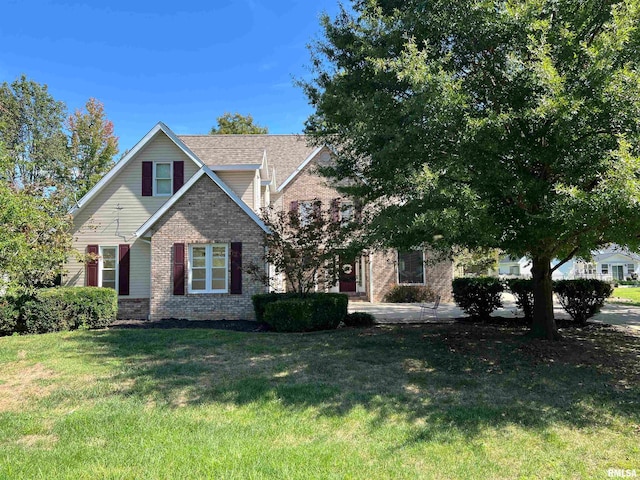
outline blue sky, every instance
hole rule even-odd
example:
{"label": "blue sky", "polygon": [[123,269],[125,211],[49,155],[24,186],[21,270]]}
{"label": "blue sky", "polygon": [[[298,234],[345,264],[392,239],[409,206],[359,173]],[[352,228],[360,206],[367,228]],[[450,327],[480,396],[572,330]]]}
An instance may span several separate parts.
{"label": "blue sky", "polygon": [[116,134],[120,137],[120,150],[129,149],[160,120],[177,133],[207,133],[217,118],[226,111],[252,114],[257,123],[268,126],[271,133],[296,133],[302,131],[304,119],[312,112],[301,90],[293,84],[293,78],[308,78],[309,54],[305,46],[320,35],[319,15],[324,11],[334,17],[338,10],[338,0],[240,0],[182,1],[174,2],[137,0],[100,2],[4,0],[2,11],[4,20],[0,29],[0,82],[11,82],[24,73],[32,80],[47,85],[52,96],[66,104],[70,112],[84,106],[88,98],[95,97],[104,103],[107,117],[114,122]]}

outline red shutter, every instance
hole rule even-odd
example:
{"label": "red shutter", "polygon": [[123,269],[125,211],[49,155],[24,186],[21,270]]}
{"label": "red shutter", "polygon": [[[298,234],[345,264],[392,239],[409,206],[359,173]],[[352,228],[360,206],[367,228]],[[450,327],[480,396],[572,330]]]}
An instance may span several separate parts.
{"label": "red shutter", "polygon": [[95,255],[95,260],[87,261],[86,263],[85,282],[86,286],[91,286],[98,287],[98,261],[97,257],[99,254],[99,245],[87,245],[87,254]]}
{"label": "red shutter", "polygon": [[290,204],[290,211],[294,211],[297,212],[298,210],[298,201],[291,201]]}
{"label": "red shutter", "polygon": [[331,205],[332,221],[336,223],[340,221],[340,198],[335,198],[337,199],[333,199]]}
{"label": "red shutter", "polygon": [[174,194],[183,186],[184,182],[184,161],[173,161],[173,192]]}
{"label": "red shutter", "polygon": [[175,243],[173,246],[173,286],[174,284],[173,293],[175,295],[185,295],[185,243]]}
{"label": "red shutter", "polygon": [[118,281],[118,295],[129,295],[130,277],[130,246],[127,244],[121,244],[119,247]]}
{"label": "red shutter", "polygon": [[242,294],[242,242],[231,242],[231,277],[230,294]]}
{"label": "red shutter", "polygon": [[142,161],[142,196],[153,196],[153,162],[147,161]]}

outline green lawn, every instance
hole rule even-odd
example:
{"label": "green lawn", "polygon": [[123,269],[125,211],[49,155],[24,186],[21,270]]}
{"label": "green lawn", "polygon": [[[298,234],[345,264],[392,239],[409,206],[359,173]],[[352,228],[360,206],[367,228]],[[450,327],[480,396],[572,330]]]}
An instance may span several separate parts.
{"label": "green lawn", "polygon": [[204,330],[105,330],[0,338],[0,479],[172,479],[231,478],[236,479],[385,478],[605,478],[608,468],[635,469],[640,476],[640,338],[602,327],[565,332],[565,342],[528,341],[517,328],[460,325],[435,325],[342,330],[309,334],[251,334]]}
{"label": "green lawn", "polygon": [[[630,287],[628,288],[615,288],[611,296],[613,301],[617,299],[624,299],[626,304],[630,302],[634,304],[640,305],[640,287]],[[640,477],[640,471],[639,474]]]}

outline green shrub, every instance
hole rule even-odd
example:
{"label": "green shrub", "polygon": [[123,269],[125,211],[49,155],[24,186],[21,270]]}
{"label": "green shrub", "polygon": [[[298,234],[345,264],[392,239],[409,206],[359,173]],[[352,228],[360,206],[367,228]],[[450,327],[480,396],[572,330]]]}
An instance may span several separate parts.
{"label": "green shrub", "polygon": [[464,277],[455,279],[452,283],[453,296],[456,303],[466,313],[473,318],[478,319],[485,320],[489,318],[491,313],[502,306],[501,294],[505,288],[499,279],[492,277]]}
{"label": "green shrub", "polygon": [[584,324],[592,317],[599,312],[607,298],[611,295],[613,288],[610,283],[601,280],[593,279],[576,279],[574,280],[563,280],[554,282],[554,290],[558,297],[562,306],[569,315],[577,322]]}
{"label": "green shrub", "polygon": [[335,329],[347,314],[348,298],[345,294],[313,293],[303,297],[297,296],[270,302],[265,305],[263,320],[277,332],[296,332]]}
{"label": "green shrub", "polygon": [[533,279],[520,279],[516,278],[514,279],[509,279],[506,283],[508,288],[514,296],[516,300],[516,304],[519,309],[523,311],[526,320],[533,320]]}
{"label": "green shrub", "polygon": [[299,298],[302,296],[300,294],[292,292],[285,293],[274,293],[256,294],[252,296],[252,301],[254,309],[256,320],[261,323],[264,323],[264,318],[265,308],[267,304],[278,301],[294,298]]}
{"label": "green shrub", "polygon": [[364,312],[355,312],[347,314],[343,320],[346,326],[353,327],[368,327],[374,325],[375,321],[374,316],[368,313]]}
{"label": "green shrub", "polygon": [[396,285],[384,296],[384,301],[390,303],[416,303],[431,302],[435,301],[436,295],[430,288],[424,286],[402,285]]}
{"label": "green shrub", "polygon": [[9,335],[19,330],[20,306],[21,302],[20,301],[21,297],[12,295],[7,295],[0,298],[0,336]]}
{"label": "green shrub", "polygon": [[107,326],[116,319],[117,311],[117,294],[113,289],[92,287],[60,287],[38,290],[31,299],[25,301],[22,311],[22,320],[25,331],[29,333],[42,333],[83,328],[99,328]]}

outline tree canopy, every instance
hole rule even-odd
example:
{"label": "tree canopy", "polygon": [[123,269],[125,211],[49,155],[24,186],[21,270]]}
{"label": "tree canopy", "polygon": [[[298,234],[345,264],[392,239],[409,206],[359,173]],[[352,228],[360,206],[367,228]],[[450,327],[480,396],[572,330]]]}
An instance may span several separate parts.
{"label": "tree canopy", "polygon": [[604,1],[551,0],[495,1],[436,0],[432,1],[363,0],[354,2],[352,11],[343,10],[335,19],[323,18],[324,38],[312,46],[314,78],[303,86],[316,112],[307,120],[306,133],[336,149],[336,166],[323,172],[336,180],[349,181],[343,191],[358,197],[368,205],[368,242],[404,247],[428,243],[433,248],[498,248],[512,255],[532,257],[535,301],[533,334],[558,339],[553,313],[550,260],[590,255],[590,251],[609,242],[638,249],[640,226],[640,166],[639,155],[640,81],[640,5],[638,0]]}
{"label": "tree canopy", "polygon": [[268,134],[268,128],[255,124],[252,115],[242,115],[238,113],[231,113],[227,112],[217,118],[217,126],[212,127],[209,134]]}
{"label": "tree canopy", "polygon": [[106,118],[103,104],[94,98],[90,98],[86,104],[85,111],[77,110],[68,118],[67,123],[70,134],[70,147],[71,163],[74,167],[71,178],[73,185],[73,191],[76,198],[80,198],[112,168],[114,156],[118,153],[118,138],[114,134],[114,127],[112,122]]}

